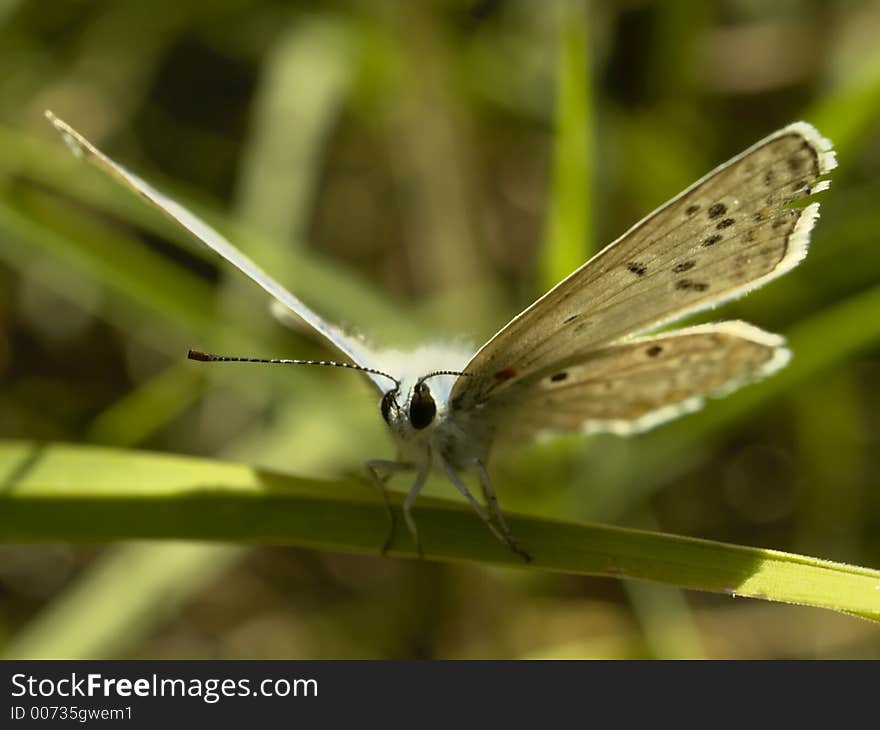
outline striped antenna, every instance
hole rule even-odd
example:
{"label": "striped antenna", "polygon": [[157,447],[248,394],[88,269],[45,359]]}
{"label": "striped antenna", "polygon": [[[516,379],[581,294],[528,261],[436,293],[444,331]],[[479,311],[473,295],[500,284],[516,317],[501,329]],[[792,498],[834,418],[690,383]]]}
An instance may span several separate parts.
{"label": "striped antenna", "polygon": [[418,382],[421,383],[430,378],[442,375],[460,376],[471,377],[477,377],[477,373],[471,373],[456,371],[440,370],[442,371],[434,371],[419,378]]}
{"label": "striped antenna", "polygon": [[236,362],[259,363],[293,365],[304,365],[345,368],[378,375],[388,378],[395,383],[396,388],[400,388],[400,381],[387,373],[374,369],[350,363],[333,361],[271,358],[258,358],[221,355],[190,349],[187,355],[188,359],[203,362]]}

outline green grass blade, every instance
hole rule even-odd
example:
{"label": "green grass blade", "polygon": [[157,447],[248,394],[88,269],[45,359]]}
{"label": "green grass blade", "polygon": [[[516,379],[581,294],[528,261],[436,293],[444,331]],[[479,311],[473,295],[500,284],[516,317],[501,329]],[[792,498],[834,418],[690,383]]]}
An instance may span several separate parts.
{"label": "green grass blade", "polygon": [[179,267],[169,263],[129,237],[117,234],[47,200],[33,197],[29,206],[0,195],[0,233],[8,243],[0,244],[0,257],[27,269],[28,246],[58,258],[82,275],[92,277],[120,296],[169,321],[177,322],[193,331],[209,332],[215,329],[211,291],[208,285]]}
{"label": "green grass blade", "polygon": [[346,101],[353,66],[349,40],[343,24],[319,18],[293,24],[280,39],[267,61],[252,113],[251,131],[243,152],[242,171],[238,185],[236,207],[242,219],[276,245],[289,244],[300,248],[304,247],[327,142]]}
{"label": "green grass blade", "polygon": [[[0,539],[11,542],[48,541],[95,542],[125,539],[175,539],[296,544],[319,549],[374,553],[382,542],[387,526],[382,504],[364,482],[307,480],[235,464],[178,456],[77,446],[8,442],[0,443]],[[533,568],[575,573],[647,580],[675,586],[826,608],[880,621],[880,571],[781,552],[630,529],[511,516],[511,528],[533,555]],[[467,507],[443,500],[424,499],[417,509],[417,518],[428,556],[435,559],[521,566],[520,560],[497,542]],[[392,554],[413,557],[416,550],[403,530],[399,531]]]}
{"label": "green grass blade", "polygon": [[595,163],[592,141],[593,114],[587,34],[588,26],[582,3],[570,2],[563,4],[560,26],[556,113],[556,125],[553,152],[552,191],[547,219],[541,277],[542,289],[550,288],[586,261],[593,250],[593,223],[591,171]]}

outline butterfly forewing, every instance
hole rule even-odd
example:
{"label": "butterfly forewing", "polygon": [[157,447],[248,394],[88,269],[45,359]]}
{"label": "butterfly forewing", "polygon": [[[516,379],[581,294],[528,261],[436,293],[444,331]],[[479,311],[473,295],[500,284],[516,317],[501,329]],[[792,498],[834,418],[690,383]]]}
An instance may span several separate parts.
{"label": "butterfly forewing", "polygon": [[[324,320],[210,226],[179,204],[161,193],[146,182],[106,156],[79,133],[48,110],[45,116],[62,135],[69,147],[79,156],[83,156],[100,169],[133,191],[174,220],[203,243],[241,271],[320,335],[339,352],[360,366],[375,367],[375,363],[371,362],[366,349],[358,340],[347,335],[340,329]],[[388,386],[385,377],[372,373],[365,373],[379,391]]]}
{"label": "butterfly forewing", "polygon": [[828,186],[816,180],[836,165],[830,143],[808,124],[800,122],[776,132],[713,171],[630,229],[508,324],[476,354],[465,370],[482,377],[460,379],[453,392],[453,405],[465,409],[490,398],[496,390],[512,387],[516,379],[554,363],[587,355],[592,350],[738,296],[793,268],[805,254],[810,230],[818,214],[816,202],[804,208],[788,208],[791,203]]}
{"label": "butterfly forewing", "polygon": [[528,439],[543,431],[605,431],[623,434],[638,432],[700,407],[704,396],[723,394],[745,383],[770,374],[784,365],[790,357],[782,338],[742,322],[725,322],[686,328],[667,334],[641,338],[596,349],[586,357],[572,358],[521,378],[502,391],[486,405],[487,414],[498,426],[498,437]]}

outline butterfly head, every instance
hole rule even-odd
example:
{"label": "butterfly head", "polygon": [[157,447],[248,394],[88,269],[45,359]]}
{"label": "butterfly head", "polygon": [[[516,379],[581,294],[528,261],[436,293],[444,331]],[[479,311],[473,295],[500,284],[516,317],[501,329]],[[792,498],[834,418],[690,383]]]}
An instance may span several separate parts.
{"label": "butterfly head", "polygon": [[381,401],[381,411],[383,418],[389,426],[399,429],[409,427],[415,430],[420,431],[430,426],[435,420],[437,413],[437,404],[428,385],[421,378],[409,391],[402,404],[399,399],[400,393],[400,386],[385,393]]}
{"label": "butterfly head", "polygon": [[384,420],[393,429],[402,433],[408,431],[420,432],[432,426],[445,411],[445,405],[451,386],[451,382],[443,382],[442,378],[436,382],[436,392],[433,392],[427,381],[438,376],[464,376],[469,375],[458,371],[441,370],[429,373],[418,378],[410,388],[398,382],[395,388],[386,392],[381,400],[380,409]]}

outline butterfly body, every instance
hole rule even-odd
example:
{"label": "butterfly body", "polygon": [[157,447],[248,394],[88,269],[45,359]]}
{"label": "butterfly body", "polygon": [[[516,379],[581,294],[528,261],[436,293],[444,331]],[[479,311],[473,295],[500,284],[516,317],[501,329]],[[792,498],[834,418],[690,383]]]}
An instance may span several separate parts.
{"label": "butterfly body", "polygon": [[394,403],[389,407],[380,409],[398,448],[398,457],[402,462],[419,463],[430,461],[433,466],[438,467],[448,464],[456,469],[470,469],[478,459],[486,460],[491,447],[493,430],[490,422],[472,418],[470,414],[450,408],[448,401],[437,397],[431,385],[426,382],[421,385],[418,392],[412,392],[406,397],[397,402],[393,390],[383,397],[383,403]]}
{"label": "butterfly body", "polygon": [[[402,373],[394,378],[396,384],[381,395],[379,409],[397,448],[397,461],[376,460],[369,463],[375,480],[384,491],[385,470],[414,470],[417,474],[415,485],[408,495],[404,513],[413,535],[418,533],[408,511],[431,469],[446,474],[473,505],[478,505],[458,475],[476,470],[480,476],[485,499],[498,506],[485,467],[493,441],[495,429],[493,420],[479,417],[481,409],[458,409],[450,396],[457,380],[463,376],[459,370],[473,357],[473,349],[457,346],[433,345],[408,353],[393,353],[392,357],[379,358],[391,372]],[[443,370],[411,369],[423,362],[446,365]],[[505,528],[498,535],[518,550]],[[408,370],[396,370],[395,363]]]}
{"label": "butterfly body", "polygon": [[485,457],[488,447],[476,448],[480,438],[469,439],[466,434],[473,433],[462,425],[462,415],[450,406],[450,397],[457,375],[447,373],[458,373],[473,356],[474,349],[463,345],[430,344],[411,351],[386,351],[377,353],[375,359],[386,372],[394,375],[395,386],[382,389],[379,410],[396,445],[400,461],[417,464],[428,462],[438,465],[438,459],[444,459],[459,468],[467,468],[476,457]]}
{"label": "butterfly body", "polygon": [[[304,324],[344,358],[345,362],[257,359],[189,353],[195,360],[237,360],[346,367],[362,371],[379,397],[379,411],[397,446],[397,460],[371,460],[367,465],[394,520],[384,483],[393,472],[409,470],[417,473],[403,504],[403,515],[417,545],[421,545],[411,509],[432,468],[443,472],[496,536],[526,560],[504,521],[486,466],[493,443],[568,431],[635,434],[701,407],[706,397],[724,395],[747,383],[768,376],[784,366],[790,355],[781,337],[744,322],[726,321],[649,334],[663,325],[743,295],[794,268],[806,255],[810,233],[818,217],[818,204],[792,205],[829,187],[821,177],[837,166],[831,143],[806,122],[796,122],[773,133],[719,166],[641,220],[506,324],[475,353],[469,347],[428,345],[412,352],[376,351],[322,318],[203,221],[112,160],[49,111],[46,115],[72,149],[161,210],[270,294],[278,306]],[[475,499],[459,474],[475,472],[483,495],[483,505]]]}

